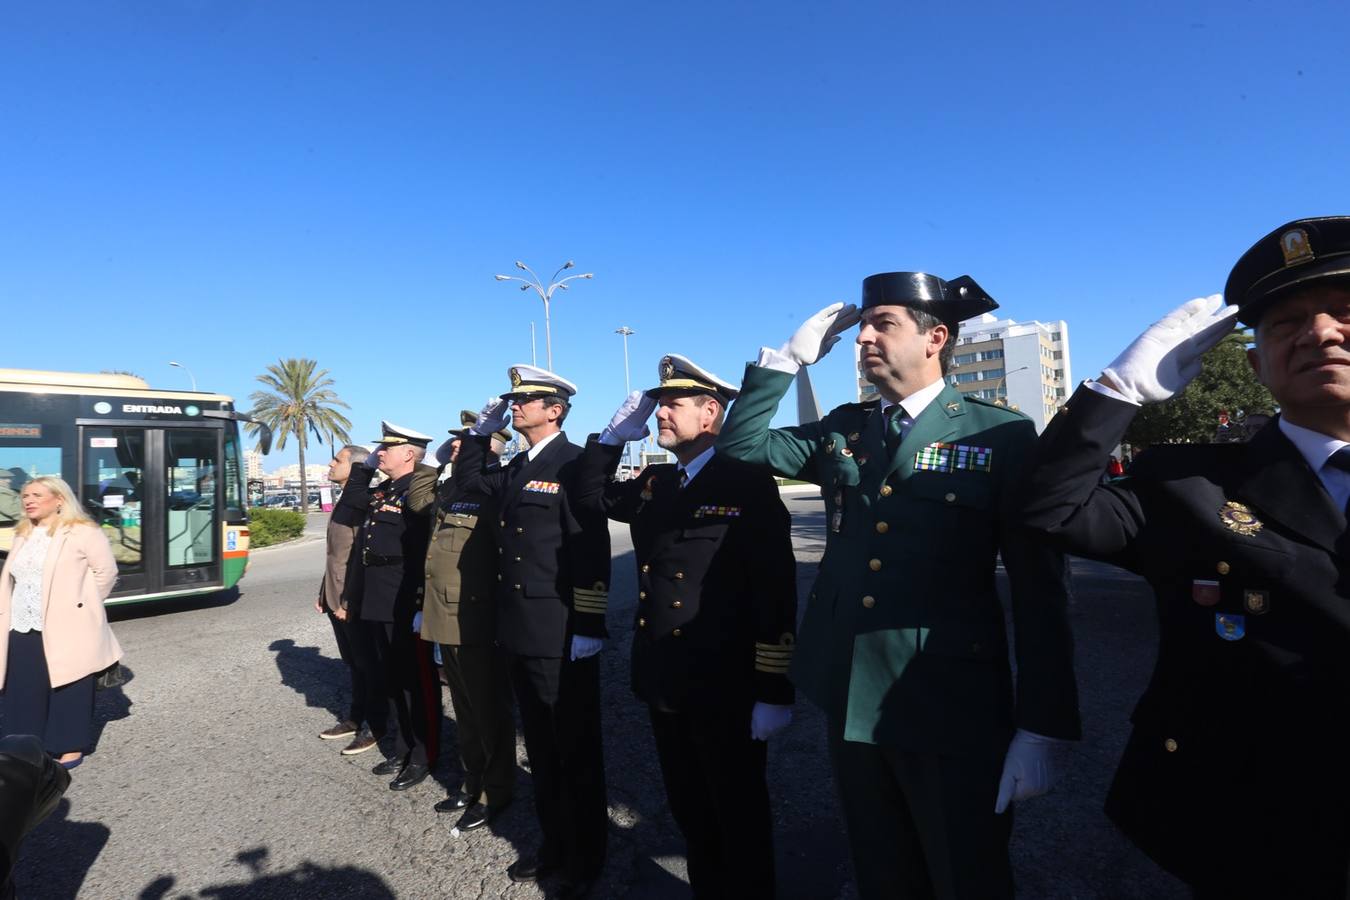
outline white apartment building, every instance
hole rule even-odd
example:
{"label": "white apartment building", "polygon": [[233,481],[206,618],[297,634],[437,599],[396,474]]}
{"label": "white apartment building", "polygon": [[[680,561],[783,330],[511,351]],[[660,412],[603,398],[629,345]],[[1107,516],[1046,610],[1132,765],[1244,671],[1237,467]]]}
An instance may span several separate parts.
{"label": "white apartment building", "polygon": [[1067,400],[1071,377],[1068,325],[1064,320],[1048,322],[998,319],[991,313],[961,323],[948,380],[963,394],[1007,405],[1031,417],[1039,434]]}
{"label": "white apartment building", "polygon": [[256,447],[244,451],[245,475],[246,479],[262,479],[264,476],[263,465],[263,455]]}
{"label": "white apartment building", "polygon": [[[1071,377],[1068,325],[1062,320],[1045,323],[1037,321],[1018,322],[985,314],[961,323],[948,380],[961,394],[1007,405],[1031,417],[1038,434],[1067,400]],[[855,343],[855,362],[858,379],[858,397],[861,402],[876,398],[876,388],[865,380],[860,364],[859,348]]]}

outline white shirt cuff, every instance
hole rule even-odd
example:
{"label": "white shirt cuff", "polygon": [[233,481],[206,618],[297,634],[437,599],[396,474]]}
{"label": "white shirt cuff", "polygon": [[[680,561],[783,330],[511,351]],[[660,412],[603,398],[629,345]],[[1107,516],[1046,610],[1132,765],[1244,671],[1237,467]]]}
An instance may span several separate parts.
{"label": "white shirt cuff", "polygon": [[781,351],[762,346],[756,365],[760,367],[771,369],[795,376],[800,368],[800,364]]}
{"label": "white shirt cuff", "polygon": [[1093,391],[1108,397],[1137,406],[1142,405],[1125,396],[1118,391],[1092,380],[1088,380],[1084,382],[1086,387]]}

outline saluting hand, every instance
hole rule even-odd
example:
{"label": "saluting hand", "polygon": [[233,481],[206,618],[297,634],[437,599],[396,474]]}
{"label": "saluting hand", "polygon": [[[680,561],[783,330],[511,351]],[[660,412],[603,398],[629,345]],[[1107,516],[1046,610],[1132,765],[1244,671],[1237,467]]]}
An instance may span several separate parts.
{"label": "saluting hand", "polygon": [[507,415],[509,407],[509,401],[499,396],[489,399],[480,412],[478,420],[470,429],[470,433],[480,436],[487,436],[504,429],[507,423]]}
{"label": "saluting hand", "polygon": [[861,315],[856,305],[836,302],[818,312],[803,323],[779,352],[802,366],[814,364],[827,353],[840,339],[840,334],[860,321]]}
{"label": "saluting hand", "polygon": [[1225,305],[1221,293],[1188,301],[1151,326],[1122,352],[1103,372],[1098,382],[1138,404],[1164,401],[1178,393],[1201,372],[1201,357],[1231,331],[1238,312],[1237,305]]}
{"label": "saluting hand", "polygon": [[615,413],[610,422],[602,432],[599,439],[601,443],[609,445],[618,445],[642,439],[651,432],[645,421],[653,414],[658,402],[641,391],[632,391]]}

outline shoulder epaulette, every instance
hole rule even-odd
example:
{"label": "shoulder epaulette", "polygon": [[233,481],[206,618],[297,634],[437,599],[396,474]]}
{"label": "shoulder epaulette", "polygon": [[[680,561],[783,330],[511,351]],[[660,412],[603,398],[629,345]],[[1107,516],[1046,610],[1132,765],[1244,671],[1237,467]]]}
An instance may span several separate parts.
{"label": "shoulder epaulette", "polygon": [[1009,407],[1008,406],[973,396],[964,396],[963,400],[968,403],[980,406],[988,409],[1000,411],[1016,419],[1024,419],[1030,421],[1030,416],[1020,410]]}

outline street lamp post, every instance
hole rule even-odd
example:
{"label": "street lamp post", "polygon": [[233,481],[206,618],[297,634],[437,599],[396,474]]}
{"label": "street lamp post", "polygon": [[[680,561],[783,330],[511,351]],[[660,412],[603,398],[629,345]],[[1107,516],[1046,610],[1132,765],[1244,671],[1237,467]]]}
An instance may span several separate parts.
{"label": "street lamp post", "polygon": [[182,369],[189,374],[191,381],[193,392],[197,392],[197,386],[195,376],[187,367],[176,361],[169,361],[168,365]]}
{"label": "street lamp post", "polygon": [[1030,365],[1025,365],[1018,368],[1007,371],[1001,376],[997,382],[994,390],[995,396],[994,402],[999,405],[1007,405],[1006,400],[1007,399],[1006,390],[1001,398],[999,396],[999,391],[1005,388],[1006,380],[1009,375],[1029,369]]}
{"label": "street lamp post", "polygon": [[[630,376],[629,369],[628,337],[635,333],[634,330],[625,325],[615,330],[615,332],[623,337],[625,381],[625,391],[626,395],[631,392]],[[625,444],[624,455],[626,461],[631,467],[631,442]]]}
{"label": "street lamp post", "polygon": [[553,370],[551,350],[550,303],[555,290],[560,289],[567,290],[569,282],[578,279],[593,279],[593,273],[588,273],[573,275],[558,280],[558,275],[564,271],[574,267],[574,262],[569,260],[555,272],[546,288],[534,272],[521,261],[516,260],[515,267],[528,273],[530,278],[498,274],[493,277],[498,281],[520,281],[522,291],[533,289],[539,295],[544,305],[546,332],[546,351],[549,371]]}
{"label": "street lamp post", "polygon": [[619,334],[623,337],[625,380],[625,390],[626,394],[631,392],[629,373],[628,337],[636,333],[626,325],[615,330],[615,333]]}

